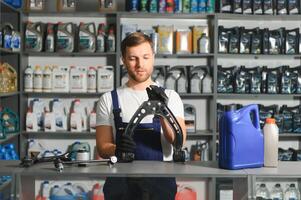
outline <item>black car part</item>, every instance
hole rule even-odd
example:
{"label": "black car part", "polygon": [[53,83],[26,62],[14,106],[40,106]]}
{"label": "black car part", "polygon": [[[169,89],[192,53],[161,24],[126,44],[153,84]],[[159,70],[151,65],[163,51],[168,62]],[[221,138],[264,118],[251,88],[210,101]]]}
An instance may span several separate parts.
{"label": "black car part", "polygon": [[[125,130],[124,134],[128,135],[133,137],[134,131],[137,126],[145,116],[153,114],[154,115],[158,115],[162,117],[167,120],[175,135],[175,139],[172,145],[174,149],[173,158],[175,162],[185,162],[185,152],[182,148],[183,142],[183,133],[181,128],[178,122],[173,114],[167,106],[168,98],[165,93],[163,89],[154,85],[152,85],[146,89],[149,98],[148,101],[143,102],[141,106],[137,110],[129,122]],[[125,162],[130,162],[134,160],[134,153],[122,152],[117,154],[118,161]]]}

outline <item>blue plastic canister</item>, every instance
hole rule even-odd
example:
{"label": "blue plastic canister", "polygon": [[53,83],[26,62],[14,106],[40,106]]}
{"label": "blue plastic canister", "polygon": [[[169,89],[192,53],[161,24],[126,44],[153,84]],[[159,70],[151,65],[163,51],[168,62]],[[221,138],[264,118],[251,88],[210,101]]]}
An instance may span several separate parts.
{"label": "blue plastic canister", "polygon": [[219,139],[219,167],[227,169],[238,169],[249,168],[262,167],[264,162],[264,144],[263,135],[260,128],[259,117],[259,112],[257,104],[252,104],[237,110],[236,109],[235,105],[226,106],[226,110],[223,114],[220,120],[219,125],[220,134]]}

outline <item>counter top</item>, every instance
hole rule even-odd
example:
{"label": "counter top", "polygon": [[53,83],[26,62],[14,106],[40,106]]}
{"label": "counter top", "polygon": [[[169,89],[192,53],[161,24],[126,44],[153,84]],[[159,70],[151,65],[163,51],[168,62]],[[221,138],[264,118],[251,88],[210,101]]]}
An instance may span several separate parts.
{"label": "counter top", "polygon": [[[71,177],[75,175],[77,176],[80,174],[86,177],[106,177],[108,176],[117,177],[177,177],[194,178],[227,177],[247,177],[248,175],[252,175],[266,177],[286,177],[301,178],[301,162],[279,162],[278,167],[276,168],[270,168],[266,167],[240,170],[227,170],[218,168],[218,161],[212,161],[205,162],[195,161],[191,161],[184,163],[165,162],[155,161],[135,161],[131,163],[117,163],[113,166],[109,166],[106,164],[91,164],[85,167],[79,167],[76,165],[64,165],[64,169],[61,173],[62,175]],[[37,164],[28,168],[23,168],[19,166],[20,161],[0,161],[0,174],[13,174],[20,173],[25,176],[55,176],[60,173],[54,167],[53,163],[45,163]]]}

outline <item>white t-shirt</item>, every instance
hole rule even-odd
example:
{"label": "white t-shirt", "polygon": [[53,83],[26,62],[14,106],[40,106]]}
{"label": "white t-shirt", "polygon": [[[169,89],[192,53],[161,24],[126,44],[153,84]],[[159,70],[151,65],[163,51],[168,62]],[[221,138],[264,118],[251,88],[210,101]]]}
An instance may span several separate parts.
{"label": "white t-shirt", "polygon": [[[118,102],[121,109],[121,116],[123,122],[128,123],[136,111],[140,106],[143,102],[148,100],[148,96],[146,90],[133,90],[125,85],[117,88]],[[96,122],[96,126],[104,125],[113,126],[113,136],[115,141],[116,128],[115,130],[113,111],[112,113],[113,107],[111,95],[111,92],[107,92],[102,95],[99,100],[97,104],[97,109],[96,113],[97,115]],[[179,117],[184,119],[184,113],[183,104],[181,99],[179,95],[173,90],[165,89],[165,92],[168,98],[168,107],[174,115],[175,117]],[[168,161],[172,160],[172,154],[173,152],[172,145],[166,140],[161,128],[161,142],[163,154],[163,160]],[[149,115],[142,119],[141,123],[152,123],[154,115]]]}

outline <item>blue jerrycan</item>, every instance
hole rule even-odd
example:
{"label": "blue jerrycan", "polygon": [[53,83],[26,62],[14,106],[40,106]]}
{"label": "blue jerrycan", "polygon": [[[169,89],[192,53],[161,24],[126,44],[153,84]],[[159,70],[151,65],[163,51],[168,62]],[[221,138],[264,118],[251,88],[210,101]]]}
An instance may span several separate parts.
{"label": "blue jerrycan", "polygon": [[252,104],[244,107],[240,109],[236,110],[236,106],[234,104],[226,106],[225,111],[222,116],[219,123],[219,167],[226,169],[238,169],[249,168],[262,167],[264,162],[264,142],[263,135],[260,128],[259,112],[257,104]]}

